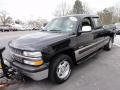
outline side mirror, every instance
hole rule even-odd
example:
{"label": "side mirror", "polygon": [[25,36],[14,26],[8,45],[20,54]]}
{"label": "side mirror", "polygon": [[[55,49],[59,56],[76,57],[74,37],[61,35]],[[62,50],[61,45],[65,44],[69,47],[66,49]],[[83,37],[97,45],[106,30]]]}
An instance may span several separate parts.
{"label": "side mirror", "polygon": [[87,32],[92,30],[91,26],[83,26],[82,28],[82,32]]}

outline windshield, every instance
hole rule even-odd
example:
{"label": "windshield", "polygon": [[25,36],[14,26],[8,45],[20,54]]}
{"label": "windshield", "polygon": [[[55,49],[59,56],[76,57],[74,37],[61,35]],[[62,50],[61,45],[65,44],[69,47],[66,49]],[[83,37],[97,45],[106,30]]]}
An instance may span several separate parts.
{"label": "windshield", "polygon": [[47,25],[46,26],[44,29],[45,31],[56,32],[74,32],[77,24],[77,18],[75,17],[64,17],[60,18],[54,19]]}

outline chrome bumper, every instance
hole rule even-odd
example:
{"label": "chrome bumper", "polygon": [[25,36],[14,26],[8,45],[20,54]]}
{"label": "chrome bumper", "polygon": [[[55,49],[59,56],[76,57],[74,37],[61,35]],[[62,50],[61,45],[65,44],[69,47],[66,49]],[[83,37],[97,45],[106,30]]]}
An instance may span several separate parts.
{"label": "chrome bumper", "polygon": [[30,72],[22,71],[23,74],[31,78],[36,81],[41,80],[42,80],[48,77],[48,69],[38,72],[32,73]]}

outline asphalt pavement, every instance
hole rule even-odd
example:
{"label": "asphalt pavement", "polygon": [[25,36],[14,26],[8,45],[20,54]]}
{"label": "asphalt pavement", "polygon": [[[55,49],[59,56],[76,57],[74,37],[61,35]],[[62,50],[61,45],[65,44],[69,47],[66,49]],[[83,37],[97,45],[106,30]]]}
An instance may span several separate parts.
{"label": "asphalt pavement", "polygon": [[[120,90],[120,36],[116,36],[115,41],[115,42],[111,51],[107,51],[101,50],[94,56],[87,61],[81,64],[74,67],[72,75],[69,79],[69,80],[62,84],[58,85],[52,83],[47,79],[40,81],[27,80],[26,82],[18,84],[13,85],[6,88],[3,90]],[[33,31],[26,31],[22,32],[8,32],[0,33],[0,45],[7,46],[8,42],[19,37],[29,33],[33,33]]]}

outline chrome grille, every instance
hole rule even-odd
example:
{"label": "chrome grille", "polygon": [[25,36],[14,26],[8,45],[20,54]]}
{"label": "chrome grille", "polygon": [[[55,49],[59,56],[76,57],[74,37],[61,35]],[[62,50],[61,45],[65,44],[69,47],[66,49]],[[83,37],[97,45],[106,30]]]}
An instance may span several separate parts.
{"label": "chrome grille", "polygon": [[11,51],[16,54],[22,55],[22,53],[23,51],[19,49],[13,48],[11,46]]}
{"label": "chrome grille", "polygon": [[22,55],[22,50],[21,50],[14,48],[10,48],[11,50],[12,55],[11,55],[13,60],[23,63],[23,58],[22,58],[18,56],[14,55],[14,53],[20,55]]}
{"label": "chrome grille", "polygon": [[16,56],[13,54],[12,57],[13,60],[23,63],[23,58]]}

